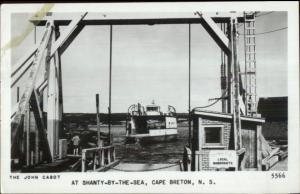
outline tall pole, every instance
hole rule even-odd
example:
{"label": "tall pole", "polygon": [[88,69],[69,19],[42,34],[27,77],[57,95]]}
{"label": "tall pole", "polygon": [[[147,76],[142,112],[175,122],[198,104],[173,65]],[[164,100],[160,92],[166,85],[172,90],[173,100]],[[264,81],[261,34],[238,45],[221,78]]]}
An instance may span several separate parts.
{"label": "tall pole", "polygon": [[189,93],[188,96],[188,107],[189,115],[188,113],[189,119],[188,117],[189,127],[189,136],[188,143],[190,148],[191,146],[191,24],[189,24],[189,33],[188,31],[189,35],[188,47],[189,57],[188,55],[189,66],[189,79],[188,77],[189,81],[188,92]]}
{"label": "tall pole", "polygon": [[109,66],[110,64],[109,69],[109,104],[108,113],[109,113],[108,117],[108,121],[109,137],[109,145],[111,142],[111,83],[112,75],[111,77],[112,73],[112,25],[110,25],[110,57]]}
{"label": "tall pole", "polygon": [[[232,93],[232,85],[233,81],[232,80],[233,76],[232,63],[232,52],[229,55],[227,55],[227,89],[227,113],[233,113],[232,102],[232,98],[233,94]],[[230,44],[229,46],[231,50],[232,51],[232,25],[231,26],[232,21],[230,20],[229,24],[228,22],[227,25],[228,39],[230,40]]]}
{"label": "tall pole", "polygon": [[[225,54],[223,50],[221,48],[221,92],[222,100],[221,98],[222,106],[222,111],[223,113],[227,113],[227,100],[225,96],[226,91],[227,90],[226,69]],[[226,32],[225,25],[225,23],[221,23],[221,29],[223,32],[224,33]],[[228,94],[228,93],[226,94],[227,96]]]}
{"label": "tall pole", "polygon": [[239,71],[237,55],[237,30],[236,32],[237,19],[233,17],[232,22],[232,53],[233,71],[234,77],[233,75],[234,81],[233,80],[234,94],[234,99],[233,116],[234,122],[235,142],[235,150],[241,149],[242,145],[241,138],[241,126],[240,111],[239,98],[240,94],[239,89]]}
{"label": "tall pole", "polygon": [[96,94],[96,110],[97,116],[96,114],[97,126],[97,145],[98,147],[102,146],[100,144],[101,139],[100,138],[100,126],[99,111],[99,94]]}
{"label": "tall pole", "polygon": [[[246,21],[244,21],[244,26],[243,24],[244,28],[244,55],[245,59],[244,57],[245,68],[244,73],[245,71],[244,82],[246,90],[245,95],[245,115],[248,115],[248,95],[247,97],[248,93],[248,85],[247,81],[248,83],[247,76],[248,78],[247,71],[248,73],[247,64],[247,52],[250,52],[250,50],[247,50],[246,43],[247,45],[247,39],[246,35],[249,30],[246,30]],[[244,11],[244,20],[246,20],[246,14]]]}

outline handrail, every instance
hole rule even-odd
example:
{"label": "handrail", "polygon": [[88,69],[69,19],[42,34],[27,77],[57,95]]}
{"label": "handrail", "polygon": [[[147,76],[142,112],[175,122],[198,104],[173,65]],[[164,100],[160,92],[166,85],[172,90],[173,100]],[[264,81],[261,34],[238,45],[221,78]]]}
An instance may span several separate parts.
{"label": "handrail", "polygon": [[82,165],[81,170],[82,172],[91,171],[101,171],[116,162],[115,149],[115,147],[113,146],[107,146],[105,147],[100,147],[84,149],[82,151]]}
{"label": "handrail", "polygon": [[86,152],[93,151],[101,149],[108,149],[115,146],[106,146],[104,147],[99,147],[91,148],[83,149],[82,152]]}

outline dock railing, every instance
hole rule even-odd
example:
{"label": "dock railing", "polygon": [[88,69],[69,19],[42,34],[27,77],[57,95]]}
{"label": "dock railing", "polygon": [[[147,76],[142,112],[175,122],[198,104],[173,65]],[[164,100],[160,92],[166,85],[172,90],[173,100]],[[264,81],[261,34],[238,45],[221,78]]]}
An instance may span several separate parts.
{"label": "dock railing", "polygon": [[115,155],[115,147],[113,146],[107,146],[105,147],[100,147],[84,149],[82,151],[82,165],[81,170],[82,172],[95,171],[103,171],[111,166],[112,166],[118,162]]}

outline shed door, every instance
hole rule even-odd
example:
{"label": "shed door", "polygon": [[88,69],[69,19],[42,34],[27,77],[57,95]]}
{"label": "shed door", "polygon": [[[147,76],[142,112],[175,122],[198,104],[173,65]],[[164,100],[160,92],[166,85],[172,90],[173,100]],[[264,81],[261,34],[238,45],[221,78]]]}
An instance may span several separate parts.
{"label": "shed door", "polygon": [[257,161],[256,146],[257,148],[256,139],[256,130],[242,129],[242,144],[245,149],[246,149],[245,158],[245,168],[257,168]]}

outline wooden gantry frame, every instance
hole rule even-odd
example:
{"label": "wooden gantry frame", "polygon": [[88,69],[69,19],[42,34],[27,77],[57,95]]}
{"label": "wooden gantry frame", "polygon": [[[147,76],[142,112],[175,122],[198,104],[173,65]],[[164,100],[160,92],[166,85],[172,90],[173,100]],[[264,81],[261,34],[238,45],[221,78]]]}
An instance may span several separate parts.
{"label": "wooden gantry frame", "polygon": [[[20,158],[20,143],[21,135],[24,130],[30,130],[30,114],[33,113],[36,125],[36,141],[35,158],[37,162],[42,161],[54,162],[58,157],[58,146],[59,134],[62,129],[62,121],[63,107],[61,62],[60,57],[84,27],[88,25],[145,25],[168,24],[201,24],[204,28],[218,45],[226,56],[226,71],[224,75],[226,80],[227,97],[221,100],[227,105],[223,108],[223,112],[233,113],[235,148],[238,151],[241,147],[241,121],[240,114],[244,112],[245,107],[244,103],[241,99],[240,88],[241,81],[239,77],[240,73],[237,55],[238,50],[237,45],[237,24],[245,22],[243,13],[229,12],[231,13],[206,13],[196,12],[176,14],[164,14],[140,15],[132,17],[125,14],[121,17],[114,17],[113,14],[87,13],[78,14],[78,17],[58,17],[56,14],[48,13],[46,17],[42,19],[30,19],[37,26],[45,26],[45,31],[41,42],[23,58],[18,63],[13,66],[11,77],[12,81],[11,88],[13,88],[23,75],[28,71],[30,71],[26,84],[24,92],[12,113],[11,120],[11,159]],[[45,67],[43,78],[38,80],[38,70]],[[218,23],[226,24],[227,33],[218,26]],[[47,110],[42,106],[44,98],[47,100]],[[67,26],[63,32],[58,31],[60,26]],[[47,119],[44,118],[43,112],[47,112]],[[25,154],[28,161],[30,153]],[[27,135],[27,145],[28,143],[29,135]],[[43,151],[43,156],[39,153]]]}

